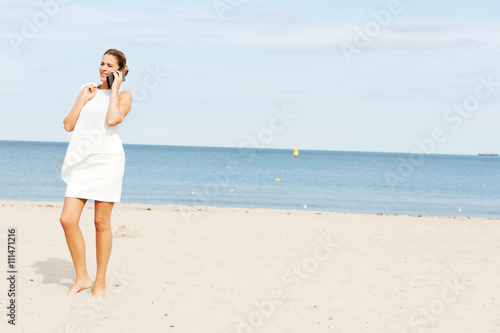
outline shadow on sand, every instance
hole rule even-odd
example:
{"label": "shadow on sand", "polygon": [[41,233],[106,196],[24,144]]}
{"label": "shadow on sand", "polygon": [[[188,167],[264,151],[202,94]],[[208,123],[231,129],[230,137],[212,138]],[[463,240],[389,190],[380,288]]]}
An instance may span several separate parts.
{"label": "shadow on sand", "polygon": [[34,266],[36,274],[40,274],[43,275],[43,279],[42,283],[47,284],[56,283],[64,286],[71,287],[73,284],[73,282],[61,282],[64,280],[69,279],[70,281],[74,281],[75,277],[75,273],[73,264],[69,261],[56,258],[49,258],[45,261],[38,261],[31,265],[32,268]]}

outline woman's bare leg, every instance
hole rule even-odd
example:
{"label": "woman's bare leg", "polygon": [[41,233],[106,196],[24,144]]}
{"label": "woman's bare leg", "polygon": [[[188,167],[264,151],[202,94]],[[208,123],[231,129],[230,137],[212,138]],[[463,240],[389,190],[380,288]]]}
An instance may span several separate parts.
{"label": "woman's bare leg", "polygon": [[68,246],[73,262],[76,273],[76,280],[75,282],[68,292],[68,295],[73,295],[84,289],[90,288],[92,286],[92,282],[89,277],[86,266],[85,245],[82,233],[79,227],[79,222],[82,211],[87,199],[69,197],[65,197],[63,208],[60,218],[60,222],[63,228]]}
{"label": "woman's bare leg", "polygon": [[105,295],[106,281],[106,272],[111,252],[113,235],[112,236],[111,223],[111,214],[114,202],[95,201],[95,217],[96,239],[96,248],[97,270],[92,295],[99,296]]}

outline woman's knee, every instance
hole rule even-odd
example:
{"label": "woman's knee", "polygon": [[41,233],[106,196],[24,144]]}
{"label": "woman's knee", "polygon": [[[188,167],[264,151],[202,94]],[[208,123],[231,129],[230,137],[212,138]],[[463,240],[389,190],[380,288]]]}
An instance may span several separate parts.
{"label": "woman's knee", "polygon": [[103,217],[96,217],[94,220],[96,231],[106,231],[111,229],[110,223],[110,219]]}
{"label": "woman's knee", "polygon": [[62,224],[63,229],[69,229],[74,227],[78,225],[78,219],[72,218],[71,216],[65,215],[61,215],[60,220],[61,226]]}
{"label": "woman's knee", "polygon": [[65,197],[63,209],[60,218],[60,222],[62,226],[65,230],[73,228],[78,226],[79,221],[82,210],[87,200],[88,199],[84,199],[69,197]]}

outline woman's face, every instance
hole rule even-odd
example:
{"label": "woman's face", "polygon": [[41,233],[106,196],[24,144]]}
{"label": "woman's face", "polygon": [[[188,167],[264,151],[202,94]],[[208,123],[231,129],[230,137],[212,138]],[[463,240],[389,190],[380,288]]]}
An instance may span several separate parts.
{"label": "woman's face", "polygon": [[100,79],[103,83],[106,82],[106,77],[112,73],[113,72],[119,69],[117,61],[115,57],[109,54],[105,54],[102,59],[100,67],[99,66]]}

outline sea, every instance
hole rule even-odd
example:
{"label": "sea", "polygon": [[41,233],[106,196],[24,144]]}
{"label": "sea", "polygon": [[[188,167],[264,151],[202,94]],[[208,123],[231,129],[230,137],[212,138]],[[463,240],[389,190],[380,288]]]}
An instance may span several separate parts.
{"label": "sea", "polygon": [[[351,212],[355,213],[481,217],[500,218],[500,157],[488,156],[424,154],[307,150],[299,150],[299,156],[294,157],[292,149],[264,149],[215,147],[124,144],[126,160],[122,191],[121,203],[166,204],[202,206],[289,209],[307,211]],[[63,201],[67,184],[61,179],[61,169],[69,142],[0,141],[0,200],[47,201]]]}

